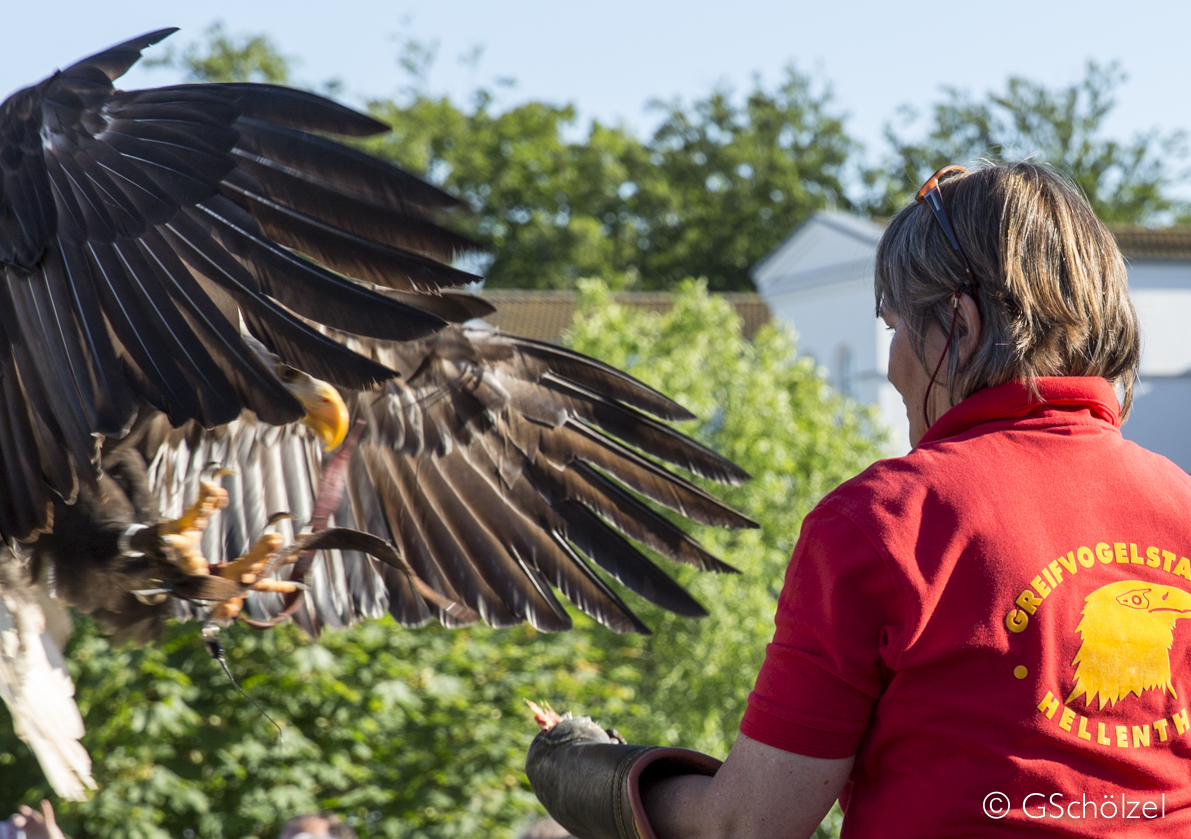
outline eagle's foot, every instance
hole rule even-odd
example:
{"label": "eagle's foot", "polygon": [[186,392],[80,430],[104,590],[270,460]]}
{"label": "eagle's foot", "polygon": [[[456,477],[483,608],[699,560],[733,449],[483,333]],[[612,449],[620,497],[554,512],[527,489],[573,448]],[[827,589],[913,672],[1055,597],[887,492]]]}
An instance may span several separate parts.
{"label": "eagle's foot", "polygon": [[231,579],[236,579],[247,585],[257,582],[257,577],[266,567],[283,545],[285,539],[278,533],[265,533],[250,550],[247,554],[221,567],[216,568],[215,572],[221,576]]}
{"label": "eagle's foot", "polygon": [[[212,569],[217,575],[236,580],[256,591],[278,593],[291,593],[305,588],[300,583],[290,581],[259,577],[265,572],[283,546],[285,540],[279,533],[265,533],[247,554],[227,564]],[[234,597],[220,603],[213,607],[211,615],[215,621],[235,619],[243,608],[244,597]]]}
{"label": "eagle's foot", "polygon": [[[162,535],[181,535],[193,531],[201,531],[205,529],[214,513],[228,505],[228,492],[212,481],[204,479],[200,481],[199,492],[196,502],[181,515],[178,519],[160,524],[158,533]],[[225,473],[222,469],[220,474]]]}
{"label": "eagle's foot", "polygon": [[559,714],[552,708],[548,702],[543,702],[541,706],[531,700],[525,699],[526,703],[533,713],[535,721],[542,732],[548,732],[564,718]]}
{"label": "eagle's foot", "polygon": [[212,609],[210,615],[211,619],[217,621],[226,621],[231,620],[238,616],[243,607],[244,601],[242,597],[234,597],[216,604]]}
{"label": "eagle's foot", "polygon": [[[227,564],[213,569],[218,575],[231,579],[237,579],[244,585],[251,586],[251,590],[278,593],[290,593],[306,588],[299,583],[271,578],[261,578],[260,574],[269,572],[277,554],[282,548],[284,540],[279,533],[265,533],[249,552],[242,557]],[[296,557],[291,556],[284,562],[293,562]]]}
{"label": "eagle's foot", "polygon": [[209,564],[201,551],[202,536],[214,513],[228,505],[228,494],[223,488],[208,480],[201,480],[197,501],[177,519],[160,524],[157,531],[165,558],[187,575],[205,575],[209,573]]}

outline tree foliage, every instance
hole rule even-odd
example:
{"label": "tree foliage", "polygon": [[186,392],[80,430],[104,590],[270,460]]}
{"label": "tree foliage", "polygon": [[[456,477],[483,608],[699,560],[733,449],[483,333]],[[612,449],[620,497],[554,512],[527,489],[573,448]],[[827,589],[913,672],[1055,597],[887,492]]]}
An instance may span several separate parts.
{"label": "tree foliage", "polygon": [[[762,530],[731,533],[702,528],[698,535],[743,573],[713,576],[666,564],[711,612],[701,622],[674,618],[627,594],[656,633],[648,637],[615,635],[577,614],[575,632],[547,636],[529,629],[404,630],[380,620],[310,642],[291,626],[265,633],[236,629],[225,634],[229,664],[245,688],[283,727],[285,740],[229,683],[201,646],[195,625],[172,626],[162,643],[141,649],[113,645],[84,620],[67,650],[100,789],[87,803],[59,805],[60,819],[72,839],[270,837],[296,812],[328,807],[343,814],[364,837],[509,837],[540,810],[522,774],[524,752],[535,730],[522,700],[543,699],[614,724],[633,741],[687,745],[723,757],[732,741],[771,630],[776,598],[801,518],[822,494],[879,455],[870,412],[832,392],[809,359],[797,357],[790,334],[768,326],[749,344],[731,307],[695,283],[684,284],[671,313],[661,316],[615,306],[607,285],[584,283],[584,307],[572,334],[571,345],[623,367],[682,401],[704,420],[688,429],[753,472],[754,481],[726,492],[727,500],[762,524]],[[35,761],[4,715],[0,727],[0,813],[49,794]]]}
{"label": "tree foliage", "polygon": [[291,68],[295,60],[282,54],[272,39],[264,35],[232,36],[220,21],[210,25],[203,33],[204,42],[191,42],[178,54],[171,44],[162,58],[145,58],[146,66],[171,66],[183,69],[190,82],[253,82],[285,85],[291,83]]}
{"label": "tree foliage", "polygon": [[429,175],[447,189],[465,198],[475,212],[473,232],[493,249],[495,258],[486,275],[490,287],[571,287],[579,276],[597,276],[650,289],[670,287],[688,276],[705,276],[712,291],[751,289],[747,269],[816,209],[847,204],[840,178],[853,146],[830,109],[830,97],[792,67],[778,90],[768,91],[759,82],[743,101],[722,89],[692,103],[656,104],[665,116],[652,136],[642,141],[623,128],[593,123],[584,138],[565,139],[577,116],[574,107],[533,102],[497,112],[490,94],[480,91],[469,108],[421,92],[406,101],[374,101],[371,112],[395,129],[368,146],[372,152]]}
{"label": "tree foliage", "polygon": [[[1188,153],[1182,132],[1163,134],[1154,129],[1125,144],[1104,135],[1105,121],[1115,105],[1115,91],[1126,77],[1115,64],[1104,66],[1089,61],[1083,79],[1065,88],[1052,89],[1022,77],[1010,77],[1003,93],[990,93],[982,101],[954,88],[946,88],[944,99],[933,107],[925,135],[912,140],[891,126],[886,135],[894,155],[885,173],[873,173],[869,179],[886,190],[877,203],[877,214],[890,214],[906,204],[930,174],[944,165],[984,159],[1011,161],[1029,157],[1052,166],[1071,177],[1086,194],[1098,215],[1107,222],[1130,223],[1150,221],[1173,207],[1168,190],[1185,177],[1180,168]],[[918,122],[912,110],[902,109],[903,132]]]}

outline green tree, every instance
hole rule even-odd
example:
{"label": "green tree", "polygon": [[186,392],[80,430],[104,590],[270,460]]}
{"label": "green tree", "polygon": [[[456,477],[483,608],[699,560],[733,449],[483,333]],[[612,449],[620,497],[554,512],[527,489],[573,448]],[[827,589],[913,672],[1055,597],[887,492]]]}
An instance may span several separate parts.
{"label": "green tree", "polygon": [[711,291],[752,289],[747,270],[786,237],[793,228],[819,209],[850,207],[842,182],[844,170],[857,147],[847,134],[841,118],[832,111],[831,94],[791,65],[776,90],[767,90],[757,78],[742,103],[728,89],[719,89],[685,107],[680,101],[665,106],[665,119],[648,142],[649,158],[633,171],[638,189],[628,204],[639,233],[637,259],[641,273],[654,287],[671,287],[687,277],[706,277]]}
{"label": "green tree", "polygon": [[293,59],[280,53],[272,38],[262,35],[231,36],[221,22],[214,22],[203,32],[205,43],[191,42],[178,54],[171,44],[163,57],[145,59],[146,66],[165,66],[183,69],[190,82],[253,82],[277,84],[290,84]]}
{"label": "green tree", "polygon": [[[607,285],[583,283],[584,306],[572,332],[571,345],[621,366],[676,397],[705,419],[687,429],[752,471],[755,480],[725,492],[728,501],[761,523],[761,530],[730,533],[701,528],[699,536],[743,573],[711,576],[666,563],[711,612],[701,622],[673,618],[626,594],[656,632],[648,637],[615,635],[578,615],[574,632],[547,636],[529,629],[404,630],[380,620],[310,642],[291,626],[265,633],[236,628],[226,634],[230,666],[248,692],[281,724],[286,740],[231,687],[203,649],[194,625],[170,626],[163,642],[139,650],[113,645],[84,620],[67,650],[100,790],[87,802],[58,806],[62,823],[72,839],[268,837],[294,812],[326,807],[346,815],[363,837],[507,837],[540,811],[522,773],[524,752],[535,730],[522,700],[542,700],[613,723],[633,741],[688,745],[723,757],[729,747],[771,631],[776,599],[801,518],[824,493],[879,455],[872,414],[828,388],[811,360],[797,357],[791,335],[771,325],[747,342],[732,308],[696,283],[683,284],[672,312],[660,316],[615,306]],[[0,813],[49,794],[35,761],[4,715],[0,725]]]}
{"label": "green tree", "polygon": [[564,129],[576,120],[574,107],[532,102],[502,111],[493,111],[491,95],[482,91],[465,110],[447,99],[421,94],[409,101],[382,100],[371,103],[372,114],[393,127],[393,132],[367,142],[367,150],[426,176],[467,201],[473,212],[457,221],[491,250],[493,259],[486,272],[488,286],[559,288],[571,286],[577,276],[599,274],[618,279],[622,285],[630,263],[616,256],[636,246],[629,229],[605,221],[622,209],[617,188],[630,180],[627,170],[630,159],[647,155],[638,140],[619,129],[608,129],[595,125],[584,143],[570,143],[563,138]]}
{"label": "green tree", "polygon": [[[1011,76],[1003,93],[989,93],[982,101],[954,88],[944,89],[944,100],[934,106],[925,136],[913,140],[890,125],[885,134],[894,154],[884,173],[873,171],[868,178],[879,192],[871,207],[877,215],[888,215],[906,204],[929,174],[946,164],[988,159],[998,162],[1031,158],[1048,164],[1069,176],[1087,195],[1098,215],[1107,222],[1134,223],[1153,221],[1174,207],[1168,190],[1186,178],[1180,164],[1188,157],[1183,133],[1162,134],[1155,129],[1139,135],[1127,144],[1104,136],[1104,121],[1115,105],[1114,93],[1125,77],[1116,64],[1102,66],[1090,61],[1081,80],[1065,88],[1051,89],[1031,80]],[[917,116],[911,109],[902,109],[902,132],[917,124]]]}
{"label": "green tree", "polygon": [[727,90],[717,90],[687,106],[680,102],[660,105],[666,116],[649,140],[642,141],[623,128],[594,123],[581,141],[566,141],[563,130],[575,123],[575,107],[534,102],[495,112],[491,93],[480,91],[469,108],[419,92],[406,100],[373,101],[371,111],[395,130],[368,145],[372,152],[430,176],[445,188],[465,198],[475,212],[472,231],[494,251],[486,282],[495,287],[571,287],[580,276],[598,276],[651,289],[671,287],[687,276],[704,276],[715,291],[751,289],[747,269],[818,208],[848,205],[840,179],[854,146],[830,108],[830,94],[817,89],[810,79],[791,68],[777,91],[764,90],[759,81],[742,103]]}

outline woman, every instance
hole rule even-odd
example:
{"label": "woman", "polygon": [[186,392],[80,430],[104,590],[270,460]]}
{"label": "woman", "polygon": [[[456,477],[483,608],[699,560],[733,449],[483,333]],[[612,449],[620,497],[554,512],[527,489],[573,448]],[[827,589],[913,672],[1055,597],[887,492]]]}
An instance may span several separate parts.
{"label": "woman", "polygon": [[1076,189],[1045,167],[1019,163],[966,172],[954,166],[940,171],[890,224],[877,251],[876,296],[880,315],[892,331],[888,376],[905,401],[914,449],[904,457],[881,461],[828,495],[805,520],[778,606],[776,630],[731,753],[723,765],[697,753],[615,745],[582,721],[563,722],[534,741],[526,768],[547,809],[578,836],[705,837],[808,837],[837,796],[845,809],[843,837],[938,837],[1016,835],[1028,830],[1057,835],[1191,835],[1189,627],[1191,589],[1191,478],[1166,460],[1122,439],[1118,426],[1129,411],[1139,355],[1138,327],[1116,243]]}

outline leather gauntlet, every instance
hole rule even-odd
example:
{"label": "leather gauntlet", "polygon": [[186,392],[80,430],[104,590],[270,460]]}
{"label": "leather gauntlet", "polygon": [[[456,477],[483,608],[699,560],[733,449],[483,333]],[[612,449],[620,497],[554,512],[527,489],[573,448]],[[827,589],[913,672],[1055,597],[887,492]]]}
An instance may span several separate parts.
{"label": "leather gauntlet", "polygon": [[629,745],[615,732],[602,729],[588,717],[567,718],[535,737],[527,755],[526,772],[537,796],[552,817],[579,839],[657,839],[642,807],[642,791],[663,779],[684,774],[714,775],[722,763],[718,759],[687,749]]}

